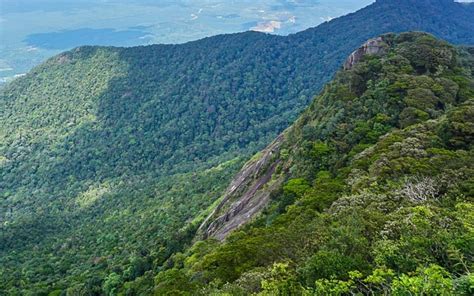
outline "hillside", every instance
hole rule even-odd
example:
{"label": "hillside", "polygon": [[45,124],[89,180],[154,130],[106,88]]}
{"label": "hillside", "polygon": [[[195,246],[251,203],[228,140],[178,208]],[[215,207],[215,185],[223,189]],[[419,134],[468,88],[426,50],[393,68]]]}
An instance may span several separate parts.
{"label": "hillside", "polygon": [[7,85],[0,93],[0,289],[14,295],[29,293],[46,294],[54,290],[104,291],[107,277],[119,275],[118,283],[131,281],[160,266],[173,254],[184,249],[206,217],[214,210],[220,196],[243,163],[291,124],[352,51],[369,38],[391,31],[423,30],[457,44],[474,44],[473,11],[472,6],[446,1],[390,1],[379,1],[363,10],[300,33],[284,37],[251,32],[217,36],[181,45],[157,45],[131,48],[81,47],[52,58],[23,77]]}
{"label": "hillside", "polygon": [[[474,186],[474,48],[461,49],[422,33],[404,33],[399,35],[388,34],[369,42],[348,59],[350,65],[336,75],[298,120],[265,150],[244,166],[226,192],[221,203],[203,225],[206,240],[198,241],[186,252],[173,255],[153,279],[151,274],[136,280],[141,285],[127,284],[121,291],[162,295],[296,295],[472,295],[474,259]],[[220,231],[230,228],[241,212],[250,213],[248,204],[265,210],[235,232]]]}

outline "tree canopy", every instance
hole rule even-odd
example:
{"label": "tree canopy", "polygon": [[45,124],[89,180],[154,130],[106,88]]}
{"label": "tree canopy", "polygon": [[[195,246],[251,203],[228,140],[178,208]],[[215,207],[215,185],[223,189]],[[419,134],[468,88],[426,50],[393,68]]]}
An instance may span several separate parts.
{"label": "tree canopy", "polygon": [[[457,44],[474,44],[473,6],[446,1],[433,3],[405,1],[379,1],[360,11],[297,34],[283,37],[253,32],[216,36],[180,45],[157,45],[129,48],[99,47],[81,47],[54,57],[1,89],[0,95],[0,289],[12,294],[85,293],[115,293],[153,282],[154,273],[162,268],[172,254],[185,250],[191,243],[198,225],[213,208],[232,176],[251,155],[264,147],[296,119],[351,52],[369,38],[391,31],[423,30]],[[329,104],[320,106],[317,99],[308,110],[323,110],[324,125],[306,125],[300,129],[308,140],[296,149],[293,181],[286,184],[286,199],[270,217],[275,217],[294,201],[301,201],[315,180],[332,188],[309,207],[319,211],[327,208],[341,191],[346,177],[337,173],[352,158],[395,127],[403,129],[451,114],[452,118],[437,125],[440,140],[452,146],[432,147],[446,158],[451,158],[449,149],[469,150],[469,124],[465,121],[470,107],[455,101],[472,95],[470,76],[458,69],[468,69],[469,53],[458,53],[425,37],[419,44],[405,35],[405,42],[388,62],[370,59],[327,86],[323,96]],[[244,270],[270,264],[268,257],[262,256],[262,261],[228,269],[224,281],[238,279]],[[240,254],[244,259],[250,254],[259,255],[259,246],[273,243],[254,240]],[[407,169],[400,159],[393,168],[374,166],[367,170],[381,172]],[[173,269],[160,275],[163,279],[187,277]],[[432,49],[444,49],[459,59],[452,60]],[[355,258],[351,266],[359,268],[363,258]],[[289,270],[283,262],[275,270]],[[387,79],[381,79],[373,73],[385,73]],[[358,121],[340,122],[341,118],[351,118]],[[302,118],[313,120],[307,110]],[[190,281],[190,289],[201,284]]]}

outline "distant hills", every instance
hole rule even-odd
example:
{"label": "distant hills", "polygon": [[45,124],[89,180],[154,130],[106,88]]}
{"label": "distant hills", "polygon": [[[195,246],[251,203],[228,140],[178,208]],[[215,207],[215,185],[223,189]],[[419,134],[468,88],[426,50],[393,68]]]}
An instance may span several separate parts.
{"label": "distant hills", "polygon": [[357,10],[373,2],[373,0],[316,1],[310,0],[299,1],[281,0],[252,1],[248,0],[233,1],[217,0],[213,1],[203,0],[186,1],[182,0],[109,0],[105,1],[95,0],[78,0],[74,1],[54,0],[0,0],[0,17],[2,25],[2,42],[0,46],[0,87],[18,75],[24,74],[47,59],[64,51],[83,45],[106,46],[134,46],[141,45],[182,43],[218,34],[253,30],[270,30],[274,29],[276,33],[285,35],[318,25],[326,19],[338,17]]}
{"label": "distant hills", "polygon": [[[110,292],[125,282],[133,281],[152,269],[156,270],[174,253],[184,250],[205,217],[215,208],[215,204],[234,174],[251,155],[264,147],[295,120],[313,97],[341,66],[346,57],[368,39],[387,32],[425,31],[456,44],[474,44],[474,10],[472,6],[447,1],[386,1],[379,1],[357,12],[294,35],[283,37],[254,32],[216,36],[180,45],[158,45],[128,48],[98,47],[81,47],[54,57],[0,90],[0,218],[1,223],[0,240],[0,288],[12,294],[34,292],[46,294],[54,290],[90,293]],[[335,94],[347,95],[347,88],[338,88]]]}

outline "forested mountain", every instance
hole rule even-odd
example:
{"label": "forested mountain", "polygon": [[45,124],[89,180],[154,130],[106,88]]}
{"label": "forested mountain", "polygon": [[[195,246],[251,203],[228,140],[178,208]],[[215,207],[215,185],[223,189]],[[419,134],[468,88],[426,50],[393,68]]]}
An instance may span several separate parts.
{"label": "forested mountain", "polygon": [[[207,240],[199,241],[184,253],[177,253],[167,260],[155,277],[150,273],[118,290],[128,293],[153,293],[160,295],[473,295],[474,241],[474,48],[456,48],[425,33],[403,33],[399,35],[388,34],[371,41],[351,56],[346,65],[315,99],[301,117],[268,148],[272,153],[263,152],[248,163],[237,178],[247,171],[251,164],[266,159],[260,169],[246,177],[264,182],[258,191],[250,193],[260,200],[262,192],[270,191],[270,198],[264,212],[221,242],[222,237],[211,232]],[[243,201],[256,204],[245,192],[220,204],[221,212],[228,204],[240,206],[231,210],[233,215],[246,206]],[[233,216],[228,214],[219,223],[230,224]],[[270,178],[261,179],[273,167]]]}
{"label": "forested mountain", "polygon": [[213,37],[181,45],[159,45],[130,48],[82,47],[55,57],[3,88],[0,95],[0,290],[12,295],[30,293],[41,295],[54,291],[91,294],[114,293],[123,282],[131,282],[149,270],[157,271],[171,254],[181,251],[193,238],[197,228],[209,213],[235,173],[249,156],[266,145],[292,122],[342,63],[345,57],[367,39],[390,31],[423,30],[458,44],[474,44],[474,11],[471,6],[447,1],[385,1],[376,3],[358,12],[297,34],[284,37],[251,32]]}

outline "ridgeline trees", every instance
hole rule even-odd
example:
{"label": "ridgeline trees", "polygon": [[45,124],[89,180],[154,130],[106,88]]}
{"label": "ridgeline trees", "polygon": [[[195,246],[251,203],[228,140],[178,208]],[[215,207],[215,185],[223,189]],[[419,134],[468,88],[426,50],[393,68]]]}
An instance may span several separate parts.
{"label": "ridgeline trees", "polygon": [[[340,71],[290,129],[286,133],[280,154],[274,158],[280,163],[274,177],[283,175],[287,180],[261,215],[220,243],[210,239],[197,243],[185,252],[172,256],[145,291],[166,295],[166,287],[186,285],[184,289],[176,291],[193,295],[366,295],[469,295],[473,293],[473,231],[474,125],[474,64],[472,49],[456,48],[429,35],[417,33],[383,36],[384,43],[389,49],[382,55],[367,55],[350,70]],[[418,115],[409,123],[403,115],[408,111]]]}
{"label": "ridgeline trees", "polygon": [[[123,289],[149,288],[154,276],[171,254],[184,250],[194,237],[194,231],[245,159],[262,148],[293,122],[350,53],[367,39],[389,31],[424,30],[457,44],[474,44],[472,6],[446,1],[386,1],[377,2],[360,11],[297,34],[284,37],[251,32],[213,37],[180,45],[158,45],[131,48],[81,47],[52,58],[26,75],[5,86],[0,92],[0,276],[0,289],[12,294],[62,292],[77,293],[114,293]],[[295,164],[295,180],[286,184],[285,196],[272,217],[276,217],[295,201],[304,204],[315,211],[326,209],[342,192],[346,176],[337,174],[337,170],[347,165],[345,156],[354,157],[396,127],[402,129],[448,116],[439,126],[439,138],[447,147],[433,146],[429,153],[438,153],[437,159],[453,158],[450,149],[468,150],[470,104],[460,106],[455,98],[472,96],[469,74],[454,71],[454,65],[467,70],[470,55],[466,53],[454,62],[445,53],[457,55],[448,47],[439,47],[428,38],[425,44],[416,44],[409,39],[385,63],[375,58],[365,62],[342,81],[331,84],[324,100],[331,103],[330,107],[313,103],[312,109],[329,108],[324,117],[327,127],[306,126],[301,131],[308,139]],[[229,259],[224,281],[239,278],[246,268],[273,263],[257,246],[264,245],[278,254],[281,242],[259,238],[250,242],[240,254],[249,263],[243,267],[233,259]],[[388,169],[379,162],[369,169],[383,174],[405,166],[401,160]],[[320,196],[308,195],[305,190],[315,191],[313,181],[326,189]],[[285,279],[293,265],[275,267]],[[171,269],[174,275],[161,274],[165,279],[180,275],[184,282],[188,275]],[[372,178],[356,180],[356,185],[365,188]],[[341,118],[358,118],[357,122],[341,123]],[[216,263],[207,258],[202,269]],[[263,257],[254,263],[249,253]],[[357,266],[364,258],[355,258],[352,266]],[[295,246],[301,237],[295,229]],[[388,73],[381,81],[376,73]],[[189,288],[201,285],[190,281]],[[418,147],[412,138],[409,146]],[[445,77],[450,70],[457,75]],[[309,231],[310,223],[300,231]],[[467,182],[463,190],[471,190]]]}

